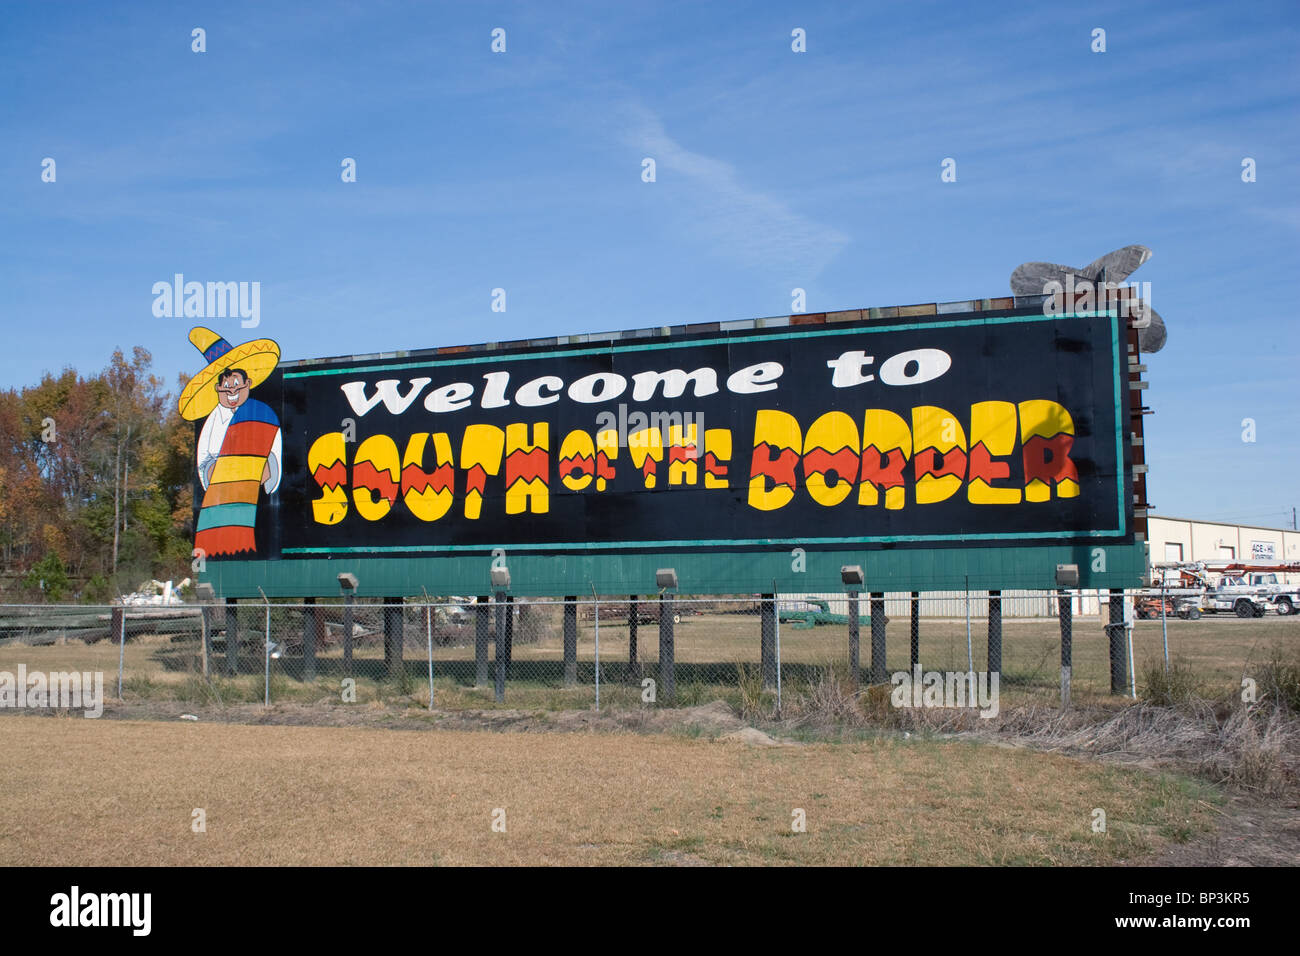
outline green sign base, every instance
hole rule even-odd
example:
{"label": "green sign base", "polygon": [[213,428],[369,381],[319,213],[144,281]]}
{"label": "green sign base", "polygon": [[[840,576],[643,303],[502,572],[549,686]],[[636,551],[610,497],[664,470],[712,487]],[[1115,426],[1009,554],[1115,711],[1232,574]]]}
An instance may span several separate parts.
{"label": "green sign base", "polygon": [[[675,568],[682,594],[799,593],[842,591],[841,566],[861,565],[865,578],[864,591],[891,591],[1055,589],[1057,564],[1078,565],[1080,589],[1141,587],[1147,570],[1144,544],[1139,542],[1125,545],[1071,545],[1004,548],[894,549],[863,551],[811,551],[733,552],[543,556],[505,552],[503,559],[511,572],[511,594],[526,596],[591,595],[622,595],[654,593],[656,569]],[[355,557],[210,562],[198,579],[213,586],[218,597],[291,599],[340,596],[338,574],[348,572],[358,577],[358,597],[478,595],[490,593],[491,556],[419,557]]]}

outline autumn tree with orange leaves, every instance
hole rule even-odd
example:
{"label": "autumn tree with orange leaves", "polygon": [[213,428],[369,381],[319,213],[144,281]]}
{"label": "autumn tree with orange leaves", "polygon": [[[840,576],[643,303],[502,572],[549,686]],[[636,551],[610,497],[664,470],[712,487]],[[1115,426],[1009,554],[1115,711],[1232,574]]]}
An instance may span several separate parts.
{"label": "autumn tree with orange leaves", "polygon": [[38,384],[0,392],[0,593],[8,600],[49,598],[33,585],[32,567],[63,567],[70,583],[70,597],[102,601],[152,578],[184,577],[189,571],[192,512],[193,425],[180,419],[160,379],[151,372],[152,358],[147,350],[136,346],[129,359],[117,350],[104,370],[88,378],[69,368],[57,375],[45,374]]}

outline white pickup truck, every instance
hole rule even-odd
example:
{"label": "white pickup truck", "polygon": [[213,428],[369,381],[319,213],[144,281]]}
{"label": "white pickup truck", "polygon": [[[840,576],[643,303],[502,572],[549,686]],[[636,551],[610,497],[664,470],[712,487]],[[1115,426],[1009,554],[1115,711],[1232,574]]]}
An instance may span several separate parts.
{"label": "white pickup truck", "polygon": [[1275,572],[1254,572],[1240,575],[1224,575],[1216,587],[1206,592],[1204,609],[1220,612],[1234,612],[1240,618],[1262,617],[1270,608],[1282,616],[1300,612],[1300,588],[1280,582]]}
{"label": "white pickup truck", "polygon": [[1287,584],[1279,579],[1279,575],[1274,572],[1257,572],[1246,575],[1247,583],[1251,586],[1263,589],[1263,595],[1274,610],[1280,615],[1288,615],[1300,612],[1300,585]]}

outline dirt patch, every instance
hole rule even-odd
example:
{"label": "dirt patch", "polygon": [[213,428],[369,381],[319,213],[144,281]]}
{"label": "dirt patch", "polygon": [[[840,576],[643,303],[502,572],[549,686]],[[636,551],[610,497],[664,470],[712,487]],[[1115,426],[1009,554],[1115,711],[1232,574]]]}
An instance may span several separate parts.
{"label": "dirt patch", "polygon": [[1187,867],[1260,866],[1295,866],[1300,864],[1300,803],[1281,804],[1261,801],[1237,795],[1221,808],[1214,808],[1218,823],[1213,833],[1186,843],[1172,845],[1142,865]]}
{"label": "dirt patch", "polygon": [[[724,701],[714,701],[707,704],[684,708],[611,709],[600,712],[589,711],[542,712],[552,729],[564,731],[619,731],[643,733],[689,733],[693,736],[717,737],[747,726]],[[490,715],[493,711],[459,711],[472,725]]]}
{"label": "dirt patch", "polygon": [[697,729],[707,735],[721,735],[746,727],[746,723],[736,715],[729,705],[722,701],[714,701],[707,704],[681,709],[667,708],[659,712],[667,730],[677,726]]}
{"label": "dirt patch", "polygon": [[764,732],[752,727],[746,727],[721,736],[719,740],[723,742],[737,742],[752,746],[780,746],[784,743],[776,739]]}

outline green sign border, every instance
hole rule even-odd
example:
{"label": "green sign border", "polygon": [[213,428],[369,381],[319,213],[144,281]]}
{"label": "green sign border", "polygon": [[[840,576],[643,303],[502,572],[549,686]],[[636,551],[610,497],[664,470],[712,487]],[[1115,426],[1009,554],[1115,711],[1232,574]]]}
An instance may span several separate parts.
{"label": "green sign border", "polygon": [[[1145,543],[1097,545],[1087,543],[996,547],[895,549],[894,542],[924,540],[952,542],[1070,536],[1056,531],[1039,533],[726,540],[717,541],[573,543],[500,547],[512,575],[512,593],[527,596],[560,596],[578,593],[639,594],[654,592],[655,570],[672,566],[678,573],[681,593],[715,594],[764,592],[797,593],[841,591],[840,566],[854,564],[863,566],[866,591],[1053,589],[1057,564],[1078,565],[1081,588],[1120,588],[1141,585],[1147,566]],[[428,545],[446,557],[411,556],[412,546],[285,550],[281,553],[323,553],[339,557],[211,562],[198,577],[223,597],[338,597],[337,575],[348,571],[358,577],[358,597],[489,594],[492,560],[485,546]],[[1111,320],[1116,436],[1119,529],[1073,533],[1082,538],[1123,536],[1126,526],[1121,355],[1118,314],[1113,310],[1059,314],[984,314],[968,319],[838,328],[802,328],[798,331],[691,339],[692,345],[839,335],[860,335],[905,330],[1108,316]],[[285,379],[515,361],[546,356],[557,351],[580,355],[683,347],[680,338],[661,342],[613,342],[597,348],[574,349],[562,347],[378,365],[357,365],[284,371]],[[669,552],[670,548],[773,546],[773,551]],[[849,544],[849,550],[796,553],[801,544]],[[658,548],[657,553],[599,553],[627,547]],[[529,554],[539,548],[583,552],[558,555]],[[851,551],[855,543],[885,545],[871,550]],[[406,556],[381,556],[385,550],[400,551]]]}

